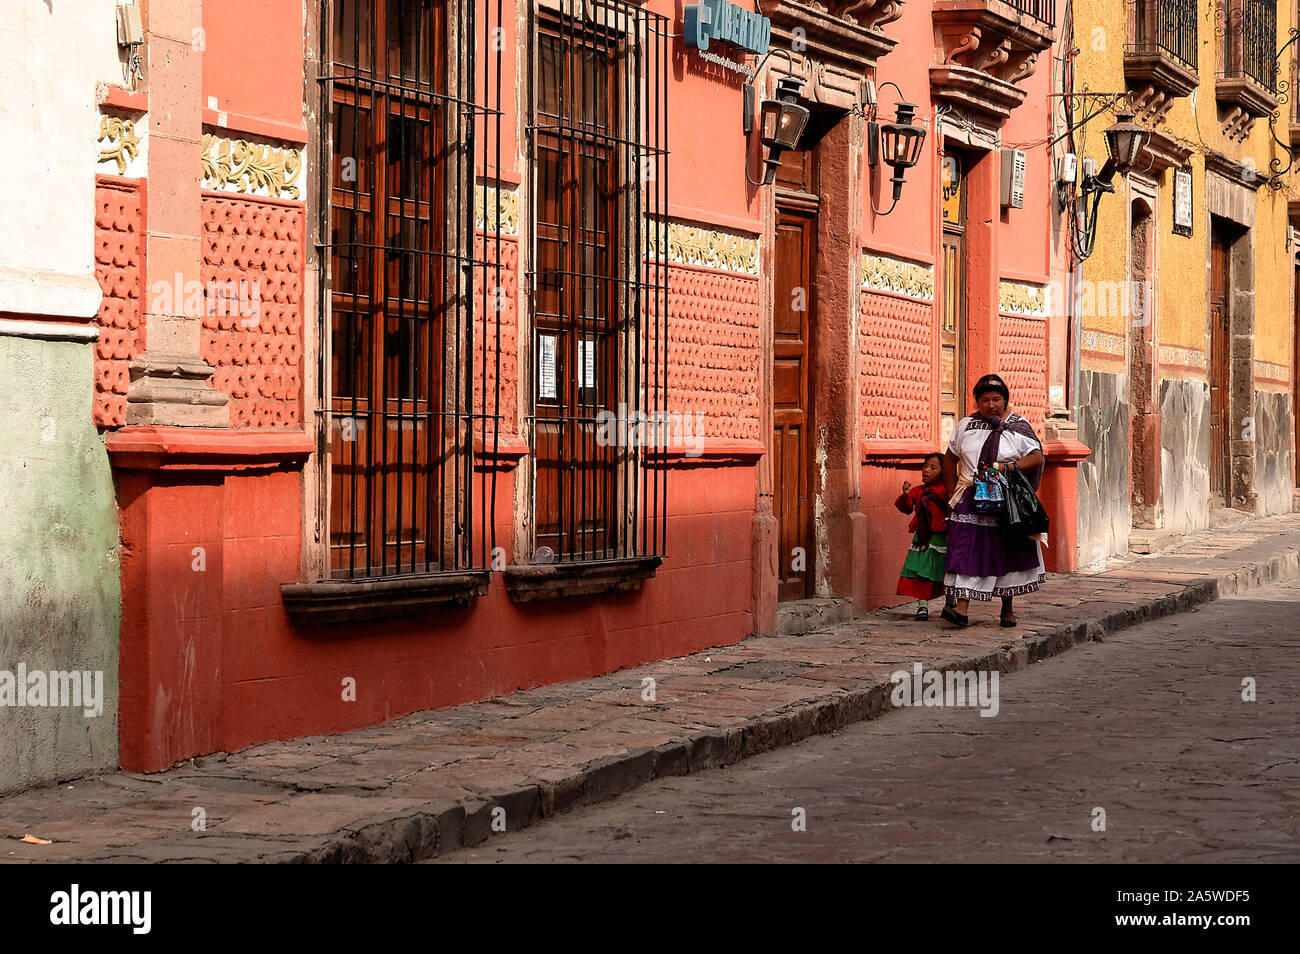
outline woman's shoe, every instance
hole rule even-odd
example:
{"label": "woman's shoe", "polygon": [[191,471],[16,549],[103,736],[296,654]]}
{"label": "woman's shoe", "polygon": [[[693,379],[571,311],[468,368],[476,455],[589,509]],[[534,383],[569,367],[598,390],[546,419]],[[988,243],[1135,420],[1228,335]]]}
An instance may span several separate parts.
{"label": "woman's shoe", "polygon": [[922,605],[918,607],[915,617],[916,621],[928,621],[929,618],[927,606]]}
{"label": "woman's shoe", "polygon": [[1004,628],[1012,628],[1017,626],[1017,621],[1014,613],[1009,615],[1003,614],[1001,617],[1000,625]]}
{"label": "woman's shoe", "polygon": [[969,620],[966,615],[959,613],[953,607],[945,607],[941,614],[941,617],[959,627],[967,627]]}

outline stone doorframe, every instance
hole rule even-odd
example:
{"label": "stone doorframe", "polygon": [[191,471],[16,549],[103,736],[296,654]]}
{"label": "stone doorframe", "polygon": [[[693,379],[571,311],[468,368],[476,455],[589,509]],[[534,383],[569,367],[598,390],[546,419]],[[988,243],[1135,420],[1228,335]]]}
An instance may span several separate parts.
{"label": "stone doorframe", "polygon": [[[862,234],[865,126],[863,107],[866,79],[875,79],[877,59],[888,54],[898,42],[883,31],[903,14],[901,3],[860,4],[849,0],[832,0],[811,7],[800,0],[775,0],[763,10],[772,22],[772,51],[781,51],[754,80],[758,99],[773,98],[779,78],[792,75],[803,83],[804,105],[818,104],[844,113],[823,140],[823,210],[819,218],[818,252],[815,270],[819,293],[818,330],[821,342],[813,359],[816,384],[813,429],[815,435],[814,530],[817,553],[813,554],[814,595],[851,598],[856,613],[865,613],[869,591],[866,584],[867,524],[860,505],[860,458],[858,446],[858,311]],[[754,528],[753,582],[756,632],[774,632],[777,618],[777,533],[773,514],[770,454],[758,468]],[[772,271],[775,224],[774,188],[767,187],[761,198],[762,233],[760,255],[760,341],[772,341]],[[771,437],[771,348],[762,347],[760,426],[767,442]]]}
{"label": "stone doorframe", "polygon": [[1129,279],[1128,366],[1130,418],[1130,498],[1133,528],[1156,529],[1161,475],[1161,446],[1158,365],[1159,333],[1158,329],[1159,191],[1157,180],[1135,173],[1128,177],[1128,216],[1126,273]]}
{"label": "stone doorframe", "polygon": [[[814,284],[818,294],[816,345],[813,355],[813,417],[809,431],[813,441],[814,472],[812,481],[814,553],[808,555],[815,598],[849,598],[858,613],[866,611],[867,522],[861,510],[858,421],[858,296],[865,123],[858,108],[858,87],[828,83],[825,72],[804,56],[788,61],[775,59],[758,84],[760,98],[773,96],[779,79],[791,75],[804,82],[802,106],[834,109],[840,116],[821,139],[821,211],[819,215]],[[778,535],[772,508],[773,481],[768,453],[758,469],[755,523],[755,591],[758,632],[771,632],[775,629]],[[772,440],[771,396],[773,304],[773,271],[776,213],[775,187],[765,187],[761,202],[763,231],[760,246],[760,339],[762,346],[760,413],[764,441]]]}
{"label": "stone doorframe", "polygon": [[[1255,254],[1254,232],[1256,203],[1255,194],[1263,180],[1245,167],[1225,157],[1211,154],[1206,161],[1206,208],[1209,215],[1229,221],[1242,229],[1229,248],[1229,340],[1228,423],[1230,427],[1228,480],[1229,506],[1253,513],[1256,509],[1255,471],[1256,453],[1253,424],[1254,404]],[[1209,272],[1207,268],[1205,322],[1207,367],[1213,367],[1210,352]],[[1210,231],[1207,227],[1205,239],[1207,262],[1210,254]]]}

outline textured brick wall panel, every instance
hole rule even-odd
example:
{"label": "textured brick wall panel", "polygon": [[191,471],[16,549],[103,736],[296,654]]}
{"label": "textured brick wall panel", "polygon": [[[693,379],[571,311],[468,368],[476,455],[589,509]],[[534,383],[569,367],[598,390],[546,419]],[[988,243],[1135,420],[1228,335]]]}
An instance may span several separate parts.
{"label": "textured brick wall panel", "polygon": [[999,335],[998,339],[999,371],[1003,376],[1011,393],[1014,409],[1031,422],[1038,434],[1042,438],[1048,400],[1047,381],[1047,322],[1039,319],[1003,315],[999,316]]}
{"label": "textured brick wall panel", "polygon": [[932,326],[931,303],[862,290],[860,302],[860,410],[862,421],[862,436],[869,439],[927,439],[931,431],[931,417],[938,411],[931,406]]}
{"label": "textured brick wall panel", "polygon": [[668,411],[691,415],[701,413],[699,436],[739,440],[758,440],[761,355],[759,335],[758,280],[754,277],[694,267],[672,265],[668,267]]}
{"label": "textured brick wall panel", "polygon": [[97,320],[99,335],[94,346],[94,391],[92,412],[94,424],[100,427],[118,427],[124,424],[125,397],[129,383],[129,364],[139,351],[140,326],[144,310],[143,291],[144,239],[143,199],[138,186],[101,182],[96,187],[95,250],[96,276],[104,295]]}
{"label": "textured brick wall panel", "polygon": [[[301,425],[301,395],[303,259],[304,212],[301,208],[246,199],[204,196],[202,202],[203,232],[203,260],[201,272],[206,307],[203,315],[200,354],[215,369],[212,386],[229,394],[232,428],[295,428]],[[242,308],[255,314],[240,313],[243,300],[223,301],[213,288],[239,288],[242,281],[250,295],[254,282],[261,302]]]}
{"label": "textured brick wall panel", "polygon": [[[514,239],[502,239],[500,280],[503,294],[497,295],[492,289],[485,289],[485,280],[497,281],[495,269],[476,268],[474,296],[474,396],[476,413],[496,413],[500,415],[499,436],[502,441],[519,441],[519,324],[518,320],[519,244]],[[475,260],[495,263],[497,244],[493,235],[485,244],[482,234],[476,237]],[[500,387],[497,380],[497,328],[491,309],[500,301]],[[489,393],[498,395],[496,408],[484,400],[484,381]]]}

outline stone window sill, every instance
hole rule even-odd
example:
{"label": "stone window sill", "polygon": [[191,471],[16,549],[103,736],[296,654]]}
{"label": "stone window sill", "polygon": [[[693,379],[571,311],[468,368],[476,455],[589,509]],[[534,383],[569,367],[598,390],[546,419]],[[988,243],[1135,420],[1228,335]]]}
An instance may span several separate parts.
{"label": "stone window sill", "polygon": [[517,602],[526,602],[639,590],[643,580],[652,578],[662,560],[661,556],[640,558],[566,563],[510,566],[502,572],[510,597]]}
{"label": "stone window sill", "polygon": [[474,599],[486,593],[489,580],[488,570],[480,570],[381,580],[351,581],[330,581],[281,585],[282,598],[286,611],[295,623],[310,625],[366,622],[421,615],[440,609],[464,609]]}

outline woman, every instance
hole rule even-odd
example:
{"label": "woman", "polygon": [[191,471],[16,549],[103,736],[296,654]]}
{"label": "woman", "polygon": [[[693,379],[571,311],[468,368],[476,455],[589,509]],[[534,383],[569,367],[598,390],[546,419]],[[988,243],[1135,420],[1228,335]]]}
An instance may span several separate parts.
{"label": "woman", "polygon": [[944,459],[944,482],[955,489],[951,501],[945,593],[957,603],[941,612],[943,618],[959,626],[967,626],[970,599],[1002,598],[1001,626],[1016,626],[1013,597],[1037,590],[1046,576],[1038,538],[1009,539],[1002,536],[995,516],[974,513],[974,473],[980,465],[991,465],[998,469],[1014,462],[1037,491],[1045,461],[1042,445],[1029,423],[1017,414],[1008,413],[1009,390],[998,375],[984,375],[973,389],[978,411],[957,423]]}

